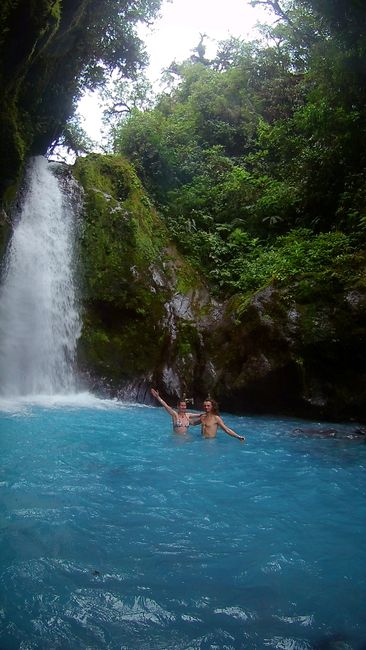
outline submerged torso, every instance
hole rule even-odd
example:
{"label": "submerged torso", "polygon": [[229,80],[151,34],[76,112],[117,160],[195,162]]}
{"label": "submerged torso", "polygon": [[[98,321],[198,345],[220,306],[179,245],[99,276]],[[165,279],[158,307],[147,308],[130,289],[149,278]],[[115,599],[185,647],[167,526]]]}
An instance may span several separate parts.
{"label": "submerged torso", "polygon": [[216,416],[208,414],[209,415],[201,415],[201,422],[202,428],[201,426],[202,435],[207,438],[212,438],[216,436],[217,432],[217,423]]}
{"label": "submerged torso", "polygon": [[176,433],[185,434],[190,424],[189,416],[185,413],[182,414],[178,413],[177,418],[173,420],[173,428]]}

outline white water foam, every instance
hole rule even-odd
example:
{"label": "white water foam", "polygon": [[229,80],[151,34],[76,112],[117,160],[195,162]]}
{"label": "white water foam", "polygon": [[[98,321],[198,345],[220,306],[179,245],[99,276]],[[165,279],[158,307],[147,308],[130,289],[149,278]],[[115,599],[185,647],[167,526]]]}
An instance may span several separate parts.
{"label": "white water foam", "polygon": [[73,409],[116,410],[137,409],[135,408],[150,409],[155,407],[132,402],[122,402],[116,398],[102,398],[86,391],[66,394],[42,394],[26,396],[6,397],[0,397],[0,413],[29,416],[33,407],[40,407],[48,409],[57,409],[62,408]]}

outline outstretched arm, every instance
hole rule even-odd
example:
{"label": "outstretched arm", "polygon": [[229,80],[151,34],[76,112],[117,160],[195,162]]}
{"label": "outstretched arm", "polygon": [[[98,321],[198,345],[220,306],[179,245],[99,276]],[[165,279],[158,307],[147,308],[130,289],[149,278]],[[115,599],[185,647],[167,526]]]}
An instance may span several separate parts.
{"label": "outstretched arm", "polygon": [[201,424],[201,415],[203,414],[195,414],[189,413],[188,415],[190,424],[194,426],[197,425]]}
{"label": "outstretched arm", "polygon": [[151,388],[151,393],[171,416],[174,417],[176,416],[176,412],[161,398],[158,392],[153,388]]}
{"label": "outstretched arm", "polygon": [[217,416],[217,422],[218,426],[222,429],[229,435],[238,439],[242,442],[244,442],[246,437],[238,435],[235,431],[234,431],[227,426],[223,421],[221,417]]}

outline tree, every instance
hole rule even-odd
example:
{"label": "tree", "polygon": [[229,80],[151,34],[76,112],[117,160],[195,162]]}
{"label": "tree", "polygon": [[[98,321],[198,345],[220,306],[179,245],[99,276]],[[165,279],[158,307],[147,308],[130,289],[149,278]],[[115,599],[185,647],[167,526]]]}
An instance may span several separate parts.
{"label": "tree", "polygon": [[[271,277],[274,262],[285,265],[285,257],[297,256],[296,239],[305,227],[311,247],[341,229],[339,242],[351,232],[359,242],[365,235],[366,193],[366,86],[361,29],[353,45],[349,34],[356,33],[355,13],[350,20],[348,36],[341,35],[333,15],[315,10],[316,0],[262,0],[278,14],[278,23],[265,29],[266,41],[248,44],[236,39],[221,43],[215,58],[207,63],[187,61],[174,65],[175,84],[158,99],[154,108],[142,114],[136,112],[116,129],[116,151],[126,154],[135,162],[139,174],[157,201],[171,233],[180,249],[193,260],[214,283],[226,291],[253,286]],[[283,255],[274,251],[277,239],[289,236]],[[263,262],[267,270],[262,273],[259,267]],[[249,252],[254,258],[247,264]]]}
{"label": "tree", "polygon": [[84,90],[103,86],[113,70],[118,69],[122,76],[133,76],[146,61],[143,45],[136,32],[136,26],[139,22],[152,20],[160,7],[160,0],[43,0],[24,3],[16,0],[7,0],[0,7],[0,112],[2,120],[0,137],[4,148],[4,157],[0,159],[0,175],[5,183],[14,179],[27,152],[44,153],[49,145],[61,135],[63,127],[74,112],[77,102]]}

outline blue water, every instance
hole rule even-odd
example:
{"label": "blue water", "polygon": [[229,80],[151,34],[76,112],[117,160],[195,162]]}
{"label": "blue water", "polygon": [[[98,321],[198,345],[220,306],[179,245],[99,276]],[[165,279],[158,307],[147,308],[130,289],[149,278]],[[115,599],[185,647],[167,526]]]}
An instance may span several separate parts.
{"label": "blue water", "polygon": [[203,440],[196,426],[186,439],[170,433],[170,419],[163,409],[80,397],[68,402],[0,403],[1,460],[0,565],[0,649],[77,650],[216,650],[277,648],[283,650],[357,649],[366,648],[366,548],[365,539],[366,445],[357,441],[316,438],[294,434],[295,428],[325,427],[296,420],[223,415],[227,424],[248,438],[244,445],[221,432],[215,440]]}

